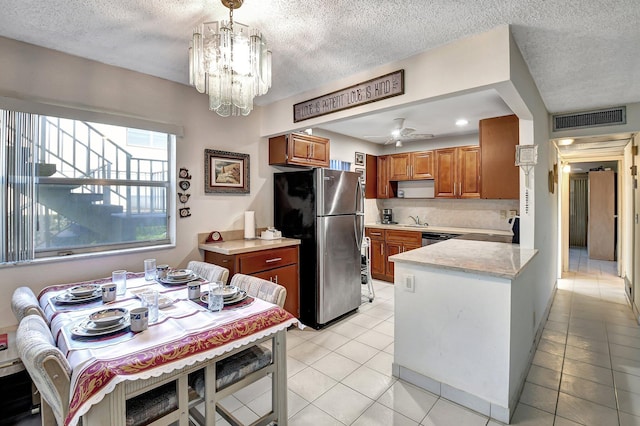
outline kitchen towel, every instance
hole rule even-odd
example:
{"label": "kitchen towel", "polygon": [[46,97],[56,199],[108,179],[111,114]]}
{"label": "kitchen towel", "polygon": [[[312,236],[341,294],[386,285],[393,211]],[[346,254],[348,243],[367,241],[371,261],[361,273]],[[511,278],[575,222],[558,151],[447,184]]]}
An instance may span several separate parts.
{"label": "kitchen towel", "polygon": [[255,239],[255,211],[246,211],[244,219],[244,239]]}

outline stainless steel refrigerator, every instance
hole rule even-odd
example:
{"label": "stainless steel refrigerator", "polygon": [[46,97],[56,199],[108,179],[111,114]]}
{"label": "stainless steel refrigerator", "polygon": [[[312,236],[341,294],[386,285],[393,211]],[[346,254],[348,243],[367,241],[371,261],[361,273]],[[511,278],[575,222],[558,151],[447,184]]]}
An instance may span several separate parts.
{"label": "stainless steel refrigerator", "polygon": [[286,237],[300,239],[300,321],[309,326],[318,328],[357,309],[361,302],[361,248],[364,224],[363,203],[363,190],[358,173],[317,168],[309,170],[274,174],[274,225]]}

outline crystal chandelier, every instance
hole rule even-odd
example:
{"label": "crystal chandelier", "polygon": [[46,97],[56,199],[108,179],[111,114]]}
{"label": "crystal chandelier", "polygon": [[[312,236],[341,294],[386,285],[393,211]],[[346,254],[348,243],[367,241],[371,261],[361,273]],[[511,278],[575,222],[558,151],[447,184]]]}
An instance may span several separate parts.
{"label": "crystal chandelier", "polygon": [[233,10],[242,6],[244,0],[221,0],[222,4],[229,9],[229,21],[206,22],[195,28],[189,50],[189,62],[190,84],[200,92],[209,94],[209,109],[224,117],[232,116],[247,116],[253,108],[254,97],[266,94],[271,85],[271,53],[267,48],[266,40],[259,31],[233,21]]}

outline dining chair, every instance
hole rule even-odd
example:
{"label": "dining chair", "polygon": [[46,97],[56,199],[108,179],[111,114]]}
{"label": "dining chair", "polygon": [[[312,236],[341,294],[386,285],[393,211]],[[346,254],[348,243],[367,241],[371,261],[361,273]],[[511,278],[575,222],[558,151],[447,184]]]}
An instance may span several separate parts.
{"label": "dining chair", "polygon": [[63,425],[68,412],[71,368],[63,353],[56,347],[53,337],[47,324],[40,315],[25,315],[20,321],[16,334],[16,342],[18,353],[25,367],[41,396],[41,417],[43,425]]}
{"label": "dining chair", "polygon": [[246,291],[249,296],[256,297],[279,306],[283,308],[287,294],[286,288],[273,282],[253,276],[236,273],[233,276],[229,285],[235,286],[242,290]]}
{"label": "dining chair", "polygon": [[[63,425],[66,417],[69,413],[70,381],[72,370],[65,356],[55,344],[51,331],[43,318],[38,315],[26,315],[20,322],[16,334],[16,341],[18,353],[41,396],[41,415],[42,425]],[[160,386],[126,401],[126,425],[139,425],[148,424],[150,419],[159,419],[166,415],[178,410],[178,399],[175,384],[171,382]]]}
{"label": "dining chair", "polygon": [[12,295],[11,306],[13,312],[19,323],[25,316],[34,314],[38,315],[46,321],[46,318],[44,313],[40,306],[37,298],[33,292],[29,287],[24,286],[16,289]]}
{"label": "dining chair", "polygon": [[210,263],[199,261],[192,260],[188,264],[187,269],[191,270],[198,275],[203,278],[210,282],[219,281],[223,282],[225,284],[227,283],[229,275],[229,269]]}
{"label": "dining chair", "polygon": [[[273,361],[272,352],[269,348],[260,344],[257,344],[233,354],[217,362],[215,366],[215,383],[213,400],[218,401],[228,396],[266,376],[272,374],[272,386],[275,386],[273,375],[276,367]],[[256,277],[237,273],[233,275],[230,284],[246,291],[248,295],[277,305],[282,308],[286,298],[286,288],[273,282]],[[189,383],[199,398],[190,403],[190,407],[197,405],[205,396],[205,370],[199,370],[190,375]],[[223,407],[216,403],[216,409],[226,421],[232,425],[242,425],[242,423]],[[190,408],[191,420],[198,424],[204,424],[204,418],[196,409]],[[279,384],[283,388],[275,390],[277,397],[287,398],[286,386]],[[260,419],[265,419],[273,414],[273,406],[271,411]],[[276,402],[274,397],[272,404]]]}

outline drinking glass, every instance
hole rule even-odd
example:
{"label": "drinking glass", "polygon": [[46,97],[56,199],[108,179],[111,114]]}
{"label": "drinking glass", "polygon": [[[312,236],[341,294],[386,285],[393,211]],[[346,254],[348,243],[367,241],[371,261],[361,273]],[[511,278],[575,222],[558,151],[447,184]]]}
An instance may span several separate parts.
{"label": "drinking glass", "polygon": [[208,309],[211,311],[218,312],[222,310],[224,305],[223,300],[223,282],[219,281],[209,283],[208,304]]}
{"label": "drinking glass", "polygon": [[116,295],[124,295],[126,292],[126,278],[127,270],[117,270],[112,272],[112,280],[116,285]]}
{"label": "drinking glass", "polygon": [[149,323],[153,323],[157,322],[159,314],[159,295],[158,291],[154,290],[147,290],[140,295],[142,302],[142,306],[148,308],[149,312]]}
{"label": "drinking glass", "polygon": [[154,280],[156,277],[156,260],[154,259],[144,259],[144,264],[145,280],[150,281]]}

